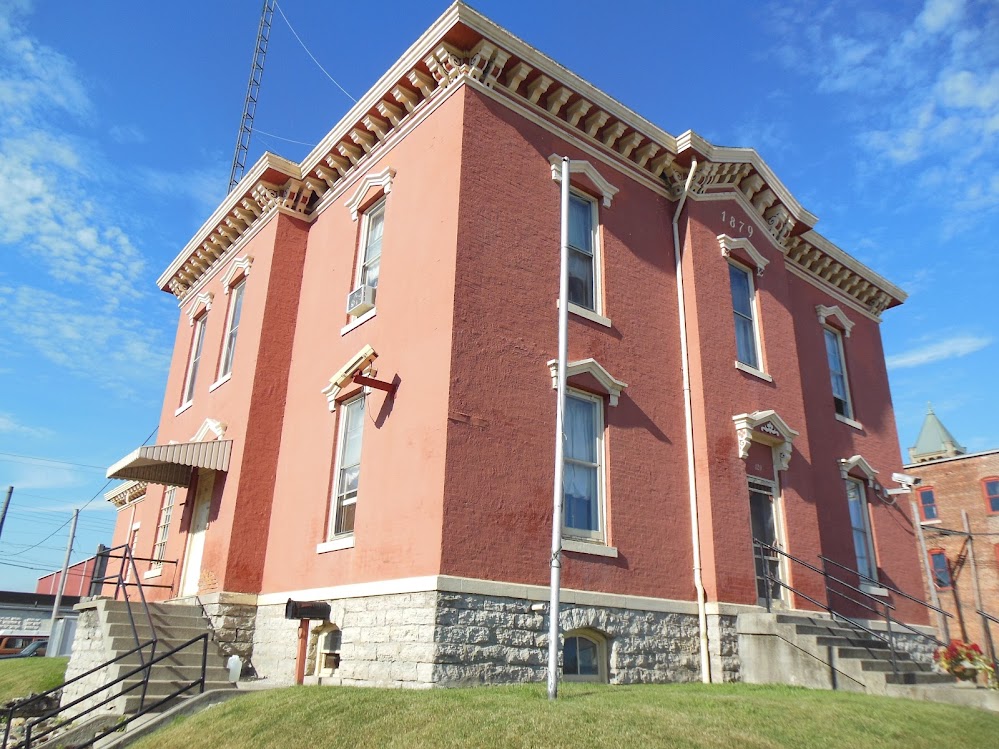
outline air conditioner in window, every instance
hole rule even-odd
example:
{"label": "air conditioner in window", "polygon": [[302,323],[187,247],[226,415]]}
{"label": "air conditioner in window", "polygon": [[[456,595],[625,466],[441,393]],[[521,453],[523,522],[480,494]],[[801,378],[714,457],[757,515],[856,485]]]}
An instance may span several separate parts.
{"label": "air conditioner in window", "polygon": [[347,314],[354,316],[360,316],[374,307],[375,294],[376,288],[367,285],[363,285],[356,288],[349,293],[347,301]]}

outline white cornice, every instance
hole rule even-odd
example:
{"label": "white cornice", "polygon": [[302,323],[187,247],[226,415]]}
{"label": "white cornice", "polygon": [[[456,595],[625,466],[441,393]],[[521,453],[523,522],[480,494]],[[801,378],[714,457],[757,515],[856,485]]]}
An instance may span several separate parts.
{"label": "white cornice", "polygon": [[859,275],[870,281],[902,303],[907,299],[907,293],[865,265],[848,254],[829,240],[813,230],[809,230],[801,235],[802,239],[808,242],[844,266],[853,270]]}

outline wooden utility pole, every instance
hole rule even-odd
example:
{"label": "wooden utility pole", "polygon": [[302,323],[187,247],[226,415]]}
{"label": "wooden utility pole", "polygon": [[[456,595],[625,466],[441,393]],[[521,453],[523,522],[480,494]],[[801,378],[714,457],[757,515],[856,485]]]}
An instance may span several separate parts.
{"label": "wooden utility pole", "polygon": [[58,617],[61,604],[66,585],[70,559],[72,554],[79,513],[78,509],[73,511],[73,516],[70,528],[68,542],[56,597],[54,603],[50,626],[51,633]]}
{"label": "wooden utility pole", "polygon": [[2,532],[5,519],[14,488],[13,486],[8,486],[5,498],[2,505],[0,508],[0,537],[2,537]]}
{"label": "wooden utility pole", "polygon": [[[942,609],[934,580],[933,570],[930,565],[925,539],[918,509],[915,500],[911,499],[910,493],[910,503],[913,525],[915,529],[928,585],[931,602],[935,608]],[[938,626],[945,642],[950,642],[950,636],[947,618],[944,614],[937,612]]]}

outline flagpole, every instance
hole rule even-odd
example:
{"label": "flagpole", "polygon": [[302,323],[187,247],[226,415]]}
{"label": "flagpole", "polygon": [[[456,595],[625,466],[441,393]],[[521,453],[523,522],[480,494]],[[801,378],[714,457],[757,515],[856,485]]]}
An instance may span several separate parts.
{"label": "flagpole", "polygon": [[570,191],[570,159],[563,156],[561,168],[561,237],[558,318],[557,398],[552,533],[550,576],[549,638],[547,684],[548,698],[555,701],[558,691],[559,617],[563,503],[564,454],[564,417],[566,392],[567,339],[569,219]]}

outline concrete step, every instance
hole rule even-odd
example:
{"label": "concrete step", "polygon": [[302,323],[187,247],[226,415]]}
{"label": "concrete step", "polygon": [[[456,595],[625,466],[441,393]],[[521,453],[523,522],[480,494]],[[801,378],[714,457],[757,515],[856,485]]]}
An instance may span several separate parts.
{"label": "concrete step", "polygon": [[[155,635],[160,639],[169,639],[183,641],[208,631],[207,624],[203,622],[191,622],[178,626],[163,626],[155,625]],[[109,623],[106,631],[109,636],[134,639],[137,633],[141,640],[151,639],[153,632],[147,623],[136,623],[134,630],[129,623]]]}
{"label": "concrete step", "polygon": [[806,625],[819,626],[834,626],[837,624],[832,618],[805,614],[780,613],[775,615],[776,621],[782,624]]}
{"label": "concrete step", "polygon": [[[185,666],[195,666],[200,668],[201,660],[201,652],[199,647],[189,647],[175,653],[158,662],[156,665]],[[121,659],[118,663],[132,667],[138,666],[141,662],[138,653],[133,653]],[[208,660],[209,665],[221,660],[220,656],[214,656],[214,646],[210,644]],[[149,655],[148,647],[144,654]],[[158,645],[158,652],[162,651]]]}
{"label": "concrete step", "polygon": [[[203,612],[201,606],[186,604],[150,603],[145,604],[151,614],[159,613],[168,616],[202,616]],[[110,613],[126,612],[128,604],[121,600],[106,600],[105,610]],[[141,603],[133,599],[130,603],[133,611],[133,616],[145,616],[144,610]]]}
{"label": "concrete step", "polygon": [[[898,660],[896,663],[897,671],[909,673],[919,672],[928,673],[932,673],[932,667],[909,660]],[[888,673],[893,671],[891,661],[875,660],[864,660],[861,664],[862,670],[873,672],[883,672]]]}
{"label": "concrete step", "polygon": [[817,636],[852,637],[861,637],[870,638],[870,635],[862,630],[843,626],[829,625],[818,625],[800,624],[795,626],[795,632],[800,635]]}
{"label": "concrete step", "polygon": [[[151,675],[153,679],[192,679],[200,677],[201,668],[200,661],[195,664],[185,665],[158,663],[151,666]],[[206,666],[206,678],[217,680],[228,680],[228,670],[219,663],[210,660]],[[139,664],[116,664],[112,667],[111,678],[116,678],[133,671]],[[141,680],[142,670],[127,678],[125,684],[135,680]]]}
{"label": "concrete step", "polygon": [[156,628],[176,626],[206,626],[206,620],[201,615],[193,616],[185,613],[179,614],[162,613],[158,611],[150,613],[148,618],[143,611],[133,611],[131,621],[127,612],[123,610],[110,612],[106,614],[108,624],[130,626],[133,620],[137,628],[145,626],[148,630],[150,619]]}
{"label": "concrete step", "polygon": [[[156,699],[168,695],[194,681],[198,677],[186,678],[170,679],[151,679],[147,687],[146,695],[147,699]],[[206,689],[224,689],[235,688],[233,684],[225,679],[215,679],[209,680],[206,676]],[[123,683],[123,689],[139,683],[130,680]],[[130,694],[138,695],[141,691],[141,687],[137,686]],[[196,685],[191,693],[197,693],[199,689]]]}
{"label": "concrete step", "polygon": [[933,672],[906,672],[898,674],[888,673],[885,674],[885,679],[887,684],[900,685],[930,685],[945,684],[949,685],[957,683],[955,678],[948,674],[944,674]]}
{"label": "concrete step", "polygon": [[[876,660],[891,661],[891,651],[887,649],[872,649],[857,647],[838,647],[837,652],[840,658],[847,659]],[[906,653],[896,653],[896,661],[911,661],[911,657]]]}
{"label": "concrete step", "polygon": [[889,649],[888,644],[882,641],[870,638],[841,636],[818,636],[814,639],[818,645],[823,646],[846,647],[856,647],[872,649],[885,650]]}

